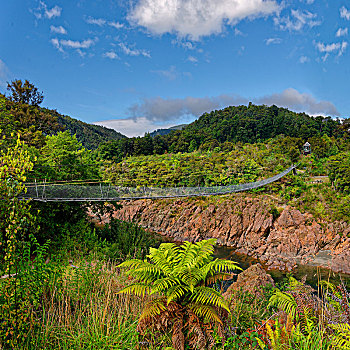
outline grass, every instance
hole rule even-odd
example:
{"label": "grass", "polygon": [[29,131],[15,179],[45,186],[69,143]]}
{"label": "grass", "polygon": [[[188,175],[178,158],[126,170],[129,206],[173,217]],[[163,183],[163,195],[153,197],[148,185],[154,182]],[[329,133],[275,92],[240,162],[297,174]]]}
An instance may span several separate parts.
{"label": "grass", "polygon": [[89,262],[82,263],[77,268],[67,267],[60,283],[55,289],[48,292],[44,299],[40,326],[32,331],[25,345],[26,349],[117,349],[132,349],[138,347],[138,338],[136,330],[138,317],[145,302],[144,298],[133,297],[115,294],[124,286],[130,282],[121,274],[113,263]]}

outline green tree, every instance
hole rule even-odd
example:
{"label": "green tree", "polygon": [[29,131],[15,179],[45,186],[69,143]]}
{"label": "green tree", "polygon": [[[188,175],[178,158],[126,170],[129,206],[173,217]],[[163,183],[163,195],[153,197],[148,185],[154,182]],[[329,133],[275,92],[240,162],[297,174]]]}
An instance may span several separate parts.
{"label": "green tree", "polygon": [[38,88],[31,83],[27,80],[23,83],[22,80],[13,80],[12,82],[7,84],[7,89],[10,93],[9,99],[14,102],[17,102],[31,105],[35,105],[37,106],[41,104],[44,98],[43,93],[39,92]]}
{"label": "green tree", "polygon": [[143,333],[152,325],[158,329],[167,330],[172,329],[172,335],[173,346],[176,350],[184,349],[186,332],[191,344],[196,344],[198,349],[206,349],[207,341],[212,341],[211,334],[205,326],[210,323],[216,325],[223,336],[222,327],[223,323],[221,315],[225,312],[229,312],[228,304],[220,293],[210,286],[221,280],[227,279],[232,275],[228,273],[240,268],[233,261],[213,258],[215,239],[208,239],[196,243],[184,242],[180,247],[173,243],[162,243],[158,249],[150,248],[149,261],[134,259],[123,262],[120,267],[129,268],[127,275],[136,278],[137,282],[123,289],[118,293],[132,294],[140,296],[157,294],[157,296],[147,303],[139,319],[138,329]]}
{"label": "green tree", "polygon": [[41,176],[49,177],[55,180],[63,180],[76,179],[80,180],[85,179],[94,179],[98,178],[98,167],[92,156],[92,152],[85,149],[77,139],[75,135],[72,137],[68,130],[63,132],[58,132],[57,135],[47,136],[45,144],[41,151],[41,155],[37,169],[38,176],[40,175],[40,171],[42,171]]}

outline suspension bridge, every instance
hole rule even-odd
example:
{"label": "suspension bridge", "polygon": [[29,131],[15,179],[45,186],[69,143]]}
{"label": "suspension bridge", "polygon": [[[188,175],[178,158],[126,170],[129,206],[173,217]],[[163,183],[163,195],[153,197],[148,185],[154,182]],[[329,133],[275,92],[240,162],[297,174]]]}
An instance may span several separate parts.
{"label": "suspension bridge", "polygon": [[104,183],[93,184],[81,182],[76,184],[56,183],[47,183],[43,182],[39,183],[26,183],[26,192],[19,198],[23,200],[30,200],[48,202],[56,202],[109,201],[134,200],[139,199],[154,199],[201,196],[222,195],[249,190],[261,187],[271,183],[277,181],[293,170],[295,173],[296,165],[292,166],[280,173],[269,178],[254,182],[232,185],[223,186],[195,187],[122,187]]}

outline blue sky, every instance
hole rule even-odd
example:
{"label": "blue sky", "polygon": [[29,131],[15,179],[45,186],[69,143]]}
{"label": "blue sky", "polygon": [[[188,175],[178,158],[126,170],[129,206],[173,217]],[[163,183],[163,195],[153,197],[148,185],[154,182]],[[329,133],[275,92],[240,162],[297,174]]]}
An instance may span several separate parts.
{"label": "blue sky", "polygon": [[11,0],[2,3],[0,15],[0,92],[6,92],[6,82],[15,79],[30,79],[45,95],[43,105],[78,119],[111,127],[129,136],[142,135],[147,131],[192,121],[204,112],[230,105],[245,104],[251,101],[255,103],[275,104],[314,115],[330,115],[336,117],[348,117],[350,113],[349,85],[350,77],[349,47],[350,1],[296,0],[292,1],[263,0],[78,0]]}

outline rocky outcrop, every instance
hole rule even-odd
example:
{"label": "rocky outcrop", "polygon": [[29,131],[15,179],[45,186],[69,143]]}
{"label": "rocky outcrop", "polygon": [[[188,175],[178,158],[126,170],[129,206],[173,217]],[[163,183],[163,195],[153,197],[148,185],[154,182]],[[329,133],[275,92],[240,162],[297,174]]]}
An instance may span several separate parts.
{"label": "rocky outcrop", "polygon": [[266,273],[262,266],[258,262],[258,264],[253,265],[239,274],[236,282],[232,283],[231,285],[224,294],[224,298],[228,299],[236,292],[247,292],[257,296],[261,295],[263,287],[270,285],[275,286],[274,280],[270,275]]}
{"label": "rocky outcrop", "polygon": [[219,244],[235,247],[237,251],[254,257],[258,259],[271,269],[290,270],[298,263],[314,263],[318,261],[316,257],[320,252],[329,251],[329,258],[321,265],[326,265],[336,272],[350,273],[350,237],[350,226],[345,223],[336,222],[330,223],[318,222],[309,214],[303,214],[299,211],[288,206],[280,208],[281,214],[275,221],[271,210],[272,206],[271,199],[266,196],[262,196],[258,198],[248,198],[243,195],[236,195],[228,197],[216,197],[201,199],[192,198],[180,200],[176,199],[158,200],[139,200],[128,202],[123,202],[123,207],[114,213],[114,217],[127,221],[135,221],[145,228],[180,241],[196,241],[209,238],[216,238]]}

